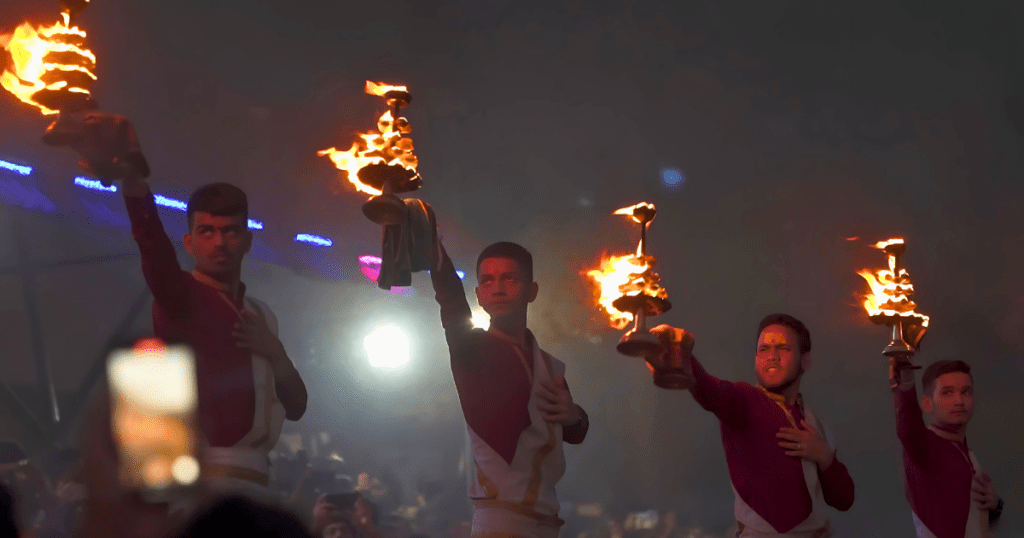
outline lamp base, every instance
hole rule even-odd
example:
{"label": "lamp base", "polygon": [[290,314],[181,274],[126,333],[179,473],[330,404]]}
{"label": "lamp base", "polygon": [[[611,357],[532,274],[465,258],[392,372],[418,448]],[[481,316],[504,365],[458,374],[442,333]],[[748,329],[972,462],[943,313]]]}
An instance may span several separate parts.
{"label": "lamp base", "polygon": [[664,370],[654,369],[654,384],[660,388],[671,390],[687,390],[693,385],[693,377],[681,370],[672,369]]}
{"label": "lamp base", "polygon": [[644,359],[655,358],[664,353],[666,349],[659,339],[649,332],[645,330],[631,329],[620,339],[620,343],[616,347],[617,351],[625,355]]}

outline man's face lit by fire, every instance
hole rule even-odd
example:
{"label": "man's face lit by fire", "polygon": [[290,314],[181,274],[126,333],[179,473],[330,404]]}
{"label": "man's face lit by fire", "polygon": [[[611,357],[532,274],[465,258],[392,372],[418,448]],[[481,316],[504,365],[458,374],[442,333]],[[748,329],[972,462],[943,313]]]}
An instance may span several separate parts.
{"label": "man's face lit by fire", "polygon": [[801,354],[799,337],[791,328],[781,325],[770,325],[763,330],[759,337],[755,359],[755,368],[759,383],[763,387],[772,391],[780,391],[794,383],[802,375],[803,371],[810,364],[804,364],[809,358],[809,354]]}
{"label": "man's face lit by fire", "polygon": [[478,272],[478,284],[476,288],[476,293],[479,304],[494,321],[511,316],[525,315],[529,304],[535,300],[538,292],[538,285],[534,282],[528,282],[525,273],[514,259],[496,257],[482,259]]}
{"label": "man's face lit by fire", "polygon": [[958,427],[966,425],[970,420],[974,412],[973,381],[969,374],[962,372],[951,372],[939,376],[935,379],[932,394],[922,397],[922,409],[932,415],[933,422],[943,425]]}
{"label": "man's face lit by fire", "polygon": [[183,237],[187,251],[195,258],[195,266],[198,271],[213,278],[221,279],[240,273],[243,256],[249,251],[252,241],[252,234],[248,229],[246,220],[242,215],[226,216],[216,216],[203,212],[195,212],[192,216],[191,232]]}

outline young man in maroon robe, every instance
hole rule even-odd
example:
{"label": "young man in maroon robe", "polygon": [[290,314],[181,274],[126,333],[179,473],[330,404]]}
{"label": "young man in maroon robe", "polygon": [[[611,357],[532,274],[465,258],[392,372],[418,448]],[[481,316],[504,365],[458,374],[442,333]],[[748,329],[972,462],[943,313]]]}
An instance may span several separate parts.
{"label": "young man in maroon robe", "polygon": [[277,319],[266,304],[247,297],[241,278],[242,262],[254,239],[248,228],[248,204],[244,191],[223,182],[200,187],[189,199],[187,213],[189,231],[182,239],[195,264],[191,271],[182,270],[173,246],[160,221],[153,195],[138,168],[127,163],[144,162],[132,126],[125,118],[104,114],[89,114],[85,120],[83,138],[72,146],[85,157],[81,164],[86,171],[102,170],[122,181],[121,189],[132,226],[132,234],[140,249],[143,274],[154,298],[153,311],[154,333],[163,340],[188,344],[195,354],[198,391],[198,413],[204,449],[201,474],[216,486],[258,497],[266,497],[269,467],[268,454],[276,442],[284,419],[297,420],[304,414],[307,400],[306,387],[277,336]]}
{"label": "young man in maroon robe", "polygon": [[[902,444],[906,491],[918,538],[980,538],[988,536],[989,523],[995,523],[1002,511],[1002,501],[996,494],[990,476],[984,472],[966,442],[966,428],[974,412],[973,379],[969,365],[959,360],[938,361],[928,366],[922,377],[923,396],[919,407],[915,384],[914,367],[909,361],[892,358],[890,362],[890,383],[893,393],[898,436]],[[922,417],[922,409],[932,417],[927,426]]]}
{"label": "young man in maroon robe", "polygon": [[662,325],[651,330],[685,366],[692,368],[693,382],[689,390],[699,405],[717,416],[721,423],[721,435],[735,496],[735,513],[739,537],[766,537],[819,538],[833,535],[825,511],[825,504],[842,511],[848,510],[854,502],[854,484],[845,466],[836,458],[834,442],[819,420],[807,407],[800,393],[802,375],[811,363],[811,335],[802,322],[786,314],[771,314],[760,323],[754,364],[758,384],[723,381],[709,374],[692,354],[693,337],[684,330]]}
{"label": "young man in maroon robe", "polygon": [[490,316],[489,330],[473,329],[472,314],[463,287],[450,258],[438,242],[437,264],[431,275],[450,353],[452,372],[466,421],[474,458],[474,480],[469,492],[475,506],[472,530],[473,538],[556,538],[562,523],[555,487],[565,470],[562,442],[577,444],[583,442],[589,426],[586,413],[572,398],[564,379],[565,365],[541,349],[527,325],[527,306],[537,298],[538,284],[534,282],[532,255],[523,247],[513,243],[497,243],[485,248],[478,258],[476,295],[480,305]]}

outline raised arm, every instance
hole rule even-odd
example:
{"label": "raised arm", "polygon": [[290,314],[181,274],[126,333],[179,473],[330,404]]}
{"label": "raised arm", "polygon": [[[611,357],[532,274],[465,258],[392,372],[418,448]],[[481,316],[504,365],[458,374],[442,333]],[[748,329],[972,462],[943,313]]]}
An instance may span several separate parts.
{"label": "raised arm", "polygon": [[719,379],[707,372],[691,352],[684,350],[684,360],[691,360],[694,382],[690,389],[695,400],[702,408],[713,413],[723,422],[730,424],[738,424],[746,419],[747,411],[747,397],[735,383]]}
{"label": "raised arm", "polygon": [[897,434],[907,454],[921,465],[927,461],[927,442],[928,430],[923,419],[916,392],[914,371],[909,362],[903,362],[890,359],[890,385],[892,390],[896,419]]}
{"label": "raised arm", "polygon": [[668,325],[660,325],[650,330],[667,348],[672,357],[665,357],[671,364],[679,364],[693,376],[693,382],[689,389],[697,403],[704,409],[713,413],[722,421],[731,424],[736,424],[746,419],[747,399],[741,389],[734,383],[718,379],[707,372],[692,353],[694,342],[693,336],[685,330],[672,327]]}
{"label": "raised arm", "polygon": [[103,113],[91,113],[79,120],[72,120],[71,124],[78,134],[69,145],[82,156],[79,166],[88,174],[108,180],[121,179],[123,196],[131,223],[133,236],[140,249],[144,276],[158,306],[173,320],[188,315],[189,305],[186,283],[173,246],[159,219],[153,197],[144,179],[149,176],[149,168],[143,155],[135,130],[130,121],[121,116]]}
{"label": "raised arm", "polygon": [[483,336],[484,330],[473,328],[472,313],[463,286],[463,282],[459,277],[450,258],[442,245],[438,242],[439,254],[437,267],[431,271],[431,279],[435,292],[435,298],[440,307],[440,314],[452,360],[459,361],[475,357],[472,344],[477,340],[476,336]]}
{"label": "raised arm", "polygon": [[129,218],[132,225],[132,235],[140,249],[142,270],[146,281],[157,305],[172,319],[180,319],[188,315],[190,307],[185,279],[174,248],[159,219],[153,195],[145,181],[140,178],[128,178],[123,181],[122,190]]}

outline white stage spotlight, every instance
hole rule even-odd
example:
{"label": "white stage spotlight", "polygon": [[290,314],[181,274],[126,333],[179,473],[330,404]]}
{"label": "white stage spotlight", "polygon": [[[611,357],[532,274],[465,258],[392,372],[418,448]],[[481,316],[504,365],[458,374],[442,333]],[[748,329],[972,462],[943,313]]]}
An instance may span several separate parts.
{"label": "white stage spotlight", "polygon": [[407,336],[398,326],[388,325],[377,328],[364,338],[364,345],[371,365],[378,368],[395,369],[405,366],[409,360],[410,348]]}

